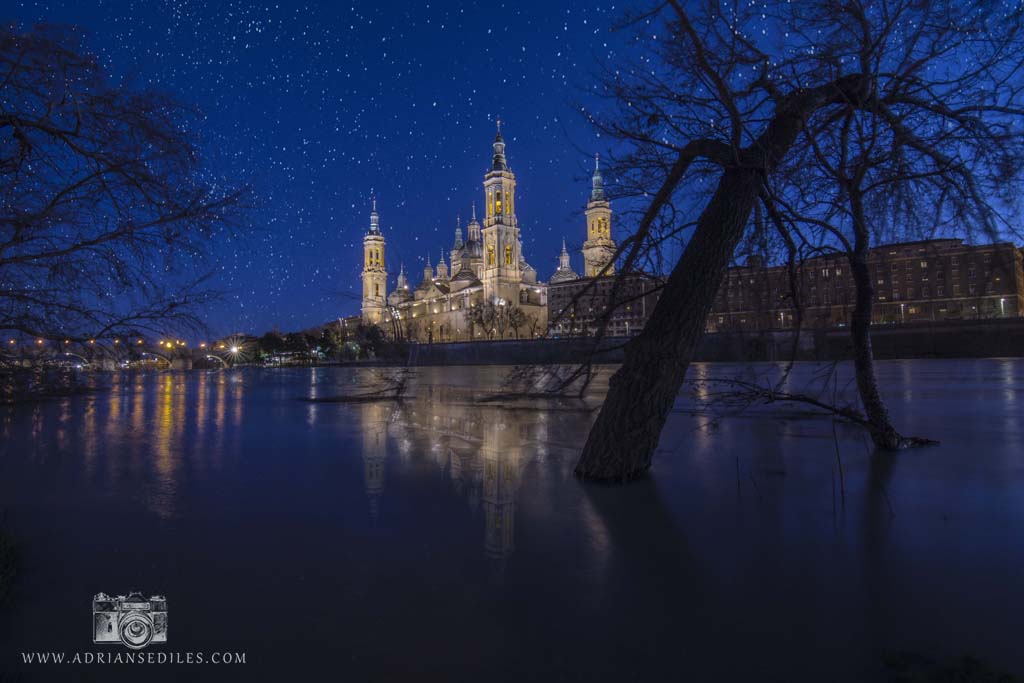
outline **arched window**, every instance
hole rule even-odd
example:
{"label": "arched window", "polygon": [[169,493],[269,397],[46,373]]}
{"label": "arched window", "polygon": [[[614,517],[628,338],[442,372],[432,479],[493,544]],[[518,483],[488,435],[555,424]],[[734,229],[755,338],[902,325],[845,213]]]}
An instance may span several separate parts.
{"label": "arched window", "polygon": [[502,194],[500,190],[495,193],[495,214],[502,214]]}
{"label": "arched window", "polygon": [[505,265],[512,265],[513,251],[511,245],[506,245],[504,250],[505,258]]}
{"label": "arched window", "polygon": [[375,284],[374,287],[374,295],[379,298],[380,293],[379,288],[379,284]]}
{"label": "arched window", "polygon": [[495,266],[495,250],[492,244],[491,246],[488,246],[488,266]]}

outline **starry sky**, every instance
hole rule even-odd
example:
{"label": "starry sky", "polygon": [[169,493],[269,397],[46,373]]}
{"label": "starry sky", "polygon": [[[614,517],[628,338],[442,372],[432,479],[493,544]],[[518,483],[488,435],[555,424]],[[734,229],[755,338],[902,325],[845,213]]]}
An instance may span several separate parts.
{"label": "starry sky", "polygon": [[582,212],[588,194],[593,152],[603,151],[602,142],[579,113],[599,62],[616,58],[611,25],[621,10],[599,1],[441,2],[374,1],[307,3],[214,2],[174,0],[69,0],[65,2],[21,2],[8,10],[23,27],[41,23],[74,25],[85,31],[87,48],[99,56],[112,75],[166,91],[201,110],[204,162],[215,172],[251,185],[258,201],[240,238],[215,241],[216,286],[226,292],[222,301],[200,312],[214,334],[300,329],[359,312],[362,236],[368,227],[371,193],[376,195],[386,242],[390,287],[401,263],[418,283],[427,255],[435,265],[442,249],[450,250],[457,214],[466,222],[472,200],[481,203],[483,174],[489,166],[496,119],[500,115],[510,164],[517,177],[517,209],[526,257],[544,280],[555,270],[563,236],[568,241],[576,270],[583,268],[578,247],[586,235]]}

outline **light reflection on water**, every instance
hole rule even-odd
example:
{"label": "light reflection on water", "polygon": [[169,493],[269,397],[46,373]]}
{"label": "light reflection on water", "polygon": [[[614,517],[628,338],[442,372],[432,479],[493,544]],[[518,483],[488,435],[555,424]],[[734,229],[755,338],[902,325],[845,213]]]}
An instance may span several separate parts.
{"label": "light reflection on water", "polygon": [[[658,680],[688,674],[698,680],[875,680],[884,651],[908,650],[930,656],[972,652],[1019,673],[1024,657],[1016,644],[1023,587],[1024,475],[1019,397],[1024,388],[1024,361],[999,360],[882,362],[878,369],[894,418],[905,432],[942,439],[941,447],[871,458],[862,432],[824,420],[793,411],[759,408],[716,422],[691,414],[684,398],[671,415],[650,480],[625,487],[584,486],[571,473],[608,376],[598,381],[586,401],[484,403],[479,398],[504,378],[501,368],[419,368],[406,401],[348,404],[301,401],[345,394],[388,370],[294,369],[115,375],[110,392],[0,411],[0,505],[7,529],[26,545],[26,566],[16,600],[0,614],[0,675],[20,649],[90,649],[87,612],[92,594],[136,589],[168,594],[173,649],[246,649],[256,663],[244,672],[198,671],[217,680],[265,680],[302,667],[332,667],[353,680],[527,680]],[[696,365],[693,376],[778,372],[778,366],[737,367]],[[798,390],[814,370],[799,365],[789,385]],[[82,613],[56,622],[48,614]]]}

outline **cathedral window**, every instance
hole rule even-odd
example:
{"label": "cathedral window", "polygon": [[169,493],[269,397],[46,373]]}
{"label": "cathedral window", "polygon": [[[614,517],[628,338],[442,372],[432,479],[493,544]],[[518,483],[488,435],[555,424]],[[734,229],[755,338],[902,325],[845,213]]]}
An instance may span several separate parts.
{"label": "cathedral window", "polygon": [[495,193],[495,209],[494,213],[497,215],[502,213],[502,194],[500,190]]}

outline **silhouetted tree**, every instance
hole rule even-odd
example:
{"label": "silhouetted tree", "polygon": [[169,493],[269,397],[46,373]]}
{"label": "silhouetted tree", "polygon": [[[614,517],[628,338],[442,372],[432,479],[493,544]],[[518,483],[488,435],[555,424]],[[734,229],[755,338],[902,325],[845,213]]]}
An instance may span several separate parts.
{"label": "silhouetted tree", "polygon": [[195,324],[194,309],[215,294],[204,286],[204,258],[210,237],[229,225],[243,193],[201,169],[196,132],[200,116],[162,93],[109,82],[97,58],[85,52],[74,29],[38,28],[24,33],[9,25],[0,27],[0,283],[0,329],[46,338],[99,339],[125,335],[128,330],[158,330]]}
{"label": "silhouetted tree", "polygon": [[[946,180],[931,196],[939,200],[935,215],[992,224],[1000,219],[993,198],[1013,199],[990,184],[1006,157],[985,149],[994,140],[1018,143],[1014,126],[1020,113],[1021,10],[979,1],[830,0],[727,6],[711,0],[667,1],[630,18],[640,40],[653,44],[652,52],[633,64],[616,64],[602,83],[612,110],[593,119],[600,130],[628,146],[615,167],[622,191],[650,197],[634,233],[620,243],[619,255],[625,273],[645,264],[667,264],[670,273],[646,328],[626,346],[624,363],[611,379],[608,394],[583,450],[575,473],[584,478],[625,481],[647,472],[665,421],[683,381],[724,274],[759,202],[773,194],[782,163],[843,125],[851,112],[899,139],[906,152],[904,166],[918,176]],[[1019,173],[1013,164],[1003,174],[1013,184]],[[957,191],[956,200],[942,192]]]}
{"label": "silhouetted tree", "polygon": [[480,327],[487,339],[491,340],[497,330],[498,320],[500,314],[498,305],[492,302],[485,301],[477,303],[464,311],[465,319],[470,331],[471,338],[476,327]]}

